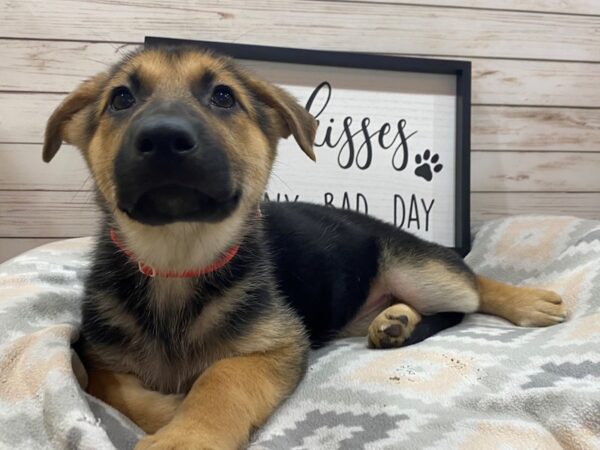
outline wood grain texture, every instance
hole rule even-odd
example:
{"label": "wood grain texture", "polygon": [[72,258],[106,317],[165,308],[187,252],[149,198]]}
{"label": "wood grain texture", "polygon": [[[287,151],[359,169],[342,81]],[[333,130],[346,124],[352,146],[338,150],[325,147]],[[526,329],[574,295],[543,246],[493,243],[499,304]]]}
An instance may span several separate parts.
{"label": "wood grain texture", "polygon": [[[600,64],[474,58],[473,63],[473,103],[478,104],[527,105],[555,106],[600,107]],[[135,49],[138,45],[49,41],[1,40],[3,63],[0,67],[0,91],[69,92],[83,80],[105,69],[129,51]]]}
{"label": "wood grain texture", "polygon": [[477,150],[527,150],[542,151],[546,150],[559,151],[586,151],[595,152],[600,150],[600,109],[548,108],[481,106],[474,106],[472,110],[472,149]]}
{"label": "wood grain texture", "polygon": [[0,263],[1,263],[11,258],[19,255],[29,250],[56,240],[57,239],[33,238],[0,238]]}
{"label": "wood grain texture", "polygon": [[135,49],[137,45],[102,43],[48,41],[0,39],[0,45],[3,63],[0,67],[0,90],[13,91],[57,92],[69,92],[85,79],[107,69],[112,64],[118,61],[120,57],[128,51]]}
{"label": "wood grain texture", "polygon": [[[91,193],[56,192],[46,191],[0,191],[0,237],[31,238],[46,238],[73,237],[90,235],[95,232],[99,215],[92,201]],[[499,193],[475,193],[471,194],[472,208],[472,221],[475,223],[514,214],[537,214],[572,215],[587,218],[600,219],[600,193]]]}
{"label": "wood grain texture", "polygon": [[44,163],[41,157],[41,144],[0,144],[0,190],[69,190],[73,191],[86,190],[93,190],[93,184],[84,161],[75,147],[64,145],[50,164]]}
{"label": "wood grain texture", "polygon": [[397,5],[403,4],[439,6],[447,7],[484,9],[495,9],[509,11],[519,11],[555,13],[564,14],[600,15],[600,3],[595,0],[505,0],[501,1],[495,0],[389,0],[338,0],[340,3],[357,1],[361,3],[370,3],[375,4],[384,3]]}
{"label": "wood grain texture", "polygon": [[582,218],[600,220],[600,193],[508,193],[498,192],[496,193],[475,193],[471,195],[472,223],[478,223],[488,220],[519,214],[564,215],[570,215]]}
{"label": "wood grain texture", "polygon": [[65,95],[59,94],[18,93],[0,93],[0,142],[18,142],[43,143],[44,130],[46,122],[52,112],[60,103]]}
{"label": "wood grain texture", "polygon": [[[476,192],[484,191],[513,192],[600,192],[600,153],[542,152],[471,152],[471,182],[472,190]],[[600,209],[600,198],[597,208]]]}
{"label": "wood grain texture", "polygon": [[[537,191],[554,192],[583,192],[600,191],[600,153],[568,152],[484,152],[476,151],[471,154],[472,162],[471,186],[473,191],[533,192]],[[53,190],[92,191],[93,185],[84,161],[79,155],[77,149],[65,145],[49,165],[41,161],[41,146],[37,144],[0,144],[0,190]]]}
{"label": "wood grain texture", "polygon": [[37,237],[52,238],[81,236],[93,234],[99,215],[96,209],[91,192],[62,192],[40,191],[0,191],[0,237],[11,237],[28,238]]}
{"label": "wood grain texture", "polygon": [[600,64],[515,60],[473,59],[472,64],[472,101],[476,104],[489,104],[588,107],[600,107]]}
{"label": "wood grain texture", "polygon": [[122,2],[116,0],[94,1],[55,0],[42,2],[34,0],[0,0],[0,37],[139,43],[146,34],[175,37],[272,45],[275,40],[279,46],[393,53],[453,55],[582,61],[600,61],[600,30],[596,17],[438,7],[434,8],[402,4],[395,5],[322,1],[292,0],[261,0],[243,2],[232,0],[149,2],[142,0]]}
{"label": "wood grain texture", "polygon": [[[475,105],[472,109],[472,150],[499,150],[514,151],[531,150],[540,151],[544,150],[594,152],[600,151],[600,109],[551,108],[486,106]],[[0,142],[10,142],[41,143],[46,120],[54,109],[64,99],[64,94],[32,93],[6,93],[0,93]]]}

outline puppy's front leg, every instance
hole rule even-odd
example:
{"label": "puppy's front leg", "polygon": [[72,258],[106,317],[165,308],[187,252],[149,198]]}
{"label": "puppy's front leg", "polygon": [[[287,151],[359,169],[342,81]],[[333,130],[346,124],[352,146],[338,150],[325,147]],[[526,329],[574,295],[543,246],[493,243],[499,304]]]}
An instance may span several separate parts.
{"label": "puppy's front leg", "polygon": [[143,387],[141,381],[134,375],[89,368],[88,373],[88,379],[87,392],[112,406],[131,419],[147,433],[153,433],[171,421],[182,400],[182,395],[169,395],[149,390]]}
{"label": "puppy's front leg", "polygon": [[262,424],[285,397],[295,388],[303,372],[304,358],[301,349],[286,347],[279,350],[222,359],[211,366],[197,379],[170,423],[155,434],[145,437],[138,443],[136,450],[153,449],[189,449],[218,450],[237,449],[247,443],[252,430]]}

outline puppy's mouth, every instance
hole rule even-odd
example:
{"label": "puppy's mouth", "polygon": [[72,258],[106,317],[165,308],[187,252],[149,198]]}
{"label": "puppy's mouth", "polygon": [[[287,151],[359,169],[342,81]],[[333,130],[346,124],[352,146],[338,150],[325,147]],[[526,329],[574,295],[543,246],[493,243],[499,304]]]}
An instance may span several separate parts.
{"label": "puppy's mouth", "polygon": [[137,200],[130,205],[119,203],[118,207],[132,219],[148,225],[163,225],[175,222],[217,222],[227,217],[237,208],[242,192],[236,191],[226,197],[218,198],[211,197],[197,189],[187,186],[175,184],[168,184],[163,186],[152,188],[141,194]]}

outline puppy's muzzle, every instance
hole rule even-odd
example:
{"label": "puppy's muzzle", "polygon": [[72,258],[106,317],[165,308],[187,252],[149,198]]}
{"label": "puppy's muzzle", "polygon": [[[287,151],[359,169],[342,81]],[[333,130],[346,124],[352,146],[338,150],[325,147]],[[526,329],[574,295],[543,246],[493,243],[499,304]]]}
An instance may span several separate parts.
{"label": "puppy's muzzle", "polygon": [[118,207],[134,220],[150,225],[160,225],[181,221],[205,221],[214,222],[222,220],[231,214],[239,203],[241,192],[234,184],[226,151],[219,141],[218,137],[198,114],[185,105],[170,104],[149,107],[133,120],[124,137],[122,146],[115,161],[115,173]]}

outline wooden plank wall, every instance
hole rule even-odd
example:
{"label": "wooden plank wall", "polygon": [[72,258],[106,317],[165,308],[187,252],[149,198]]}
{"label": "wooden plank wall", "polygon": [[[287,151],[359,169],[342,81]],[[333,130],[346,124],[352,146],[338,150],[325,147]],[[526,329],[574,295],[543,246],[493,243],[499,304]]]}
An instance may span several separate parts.
{"label": "wooden plank wall", "polygon": [[262,0],[244,1],[222,0],[131,0],[125,3],[112,0],[0,0],[0,262],[23,250],[54,239],[91,234],[94,230],[95,211],[88,176],[80,157],[74,149],[64,148],[50,166],[40,161],[41,142],[45,119],[61,98],[81,80],[106,67],[143,40],[144,34],[246,43],[320,49],[468,59],[473,61],[472,196],[472,217],[474,222],[517,213],[568,214],[600,219],[600,2],[596,0],[403,0]]}

